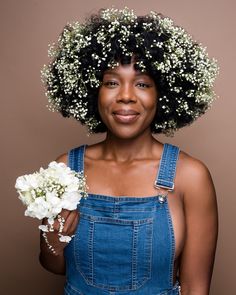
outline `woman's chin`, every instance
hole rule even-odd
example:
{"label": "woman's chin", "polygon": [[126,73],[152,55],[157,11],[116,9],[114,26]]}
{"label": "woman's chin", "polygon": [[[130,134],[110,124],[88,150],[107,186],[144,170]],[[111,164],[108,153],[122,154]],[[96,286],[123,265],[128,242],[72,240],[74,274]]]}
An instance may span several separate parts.
{"label": "woman's chin", "polygon": [[142,128],[141,129],[136,127],[136,128],[129,126],[118,126],[115,128],[108,128],[108,132],[111,137],[115,137],[121,139],[133,139],[139,137],[137,136],[141,136],[145,133],[151,133],[150,128],[146,129]]}

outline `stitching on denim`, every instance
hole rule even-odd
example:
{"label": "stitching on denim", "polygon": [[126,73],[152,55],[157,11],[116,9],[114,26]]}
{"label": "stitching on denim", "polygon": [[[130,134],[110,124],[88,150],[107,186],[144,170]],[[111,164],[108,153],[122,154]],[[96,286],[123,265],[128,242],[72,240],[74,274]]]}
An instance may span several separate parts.
{"label": "stitching on denim", "polygon": [[77,172],[81,171],[80,170],[79,155],[80,153],[80,149],[79,147],[75,149],[74,150],[74,157],[73,162],[74,160],[73,167],[76,172]]}
{"label": "stitching on denim", "polygon": [[132,287],[133,288],[137,287],[136,286],[137,280],[137,248],[138,230],[138,226],[136,225],[134,225],[133,230],[133,237],[132,260],[132,266],[131,277],[132,283],[131,281]]}
{"label": "stitching on denim", "polygon": [[70,150],[67,155],[67,166],[71,168],[72,168],[71,163],[71,155],[72,151]]}
{"label": "stitching on denim", "polygon": [[80,217],[88,220],[93,222],[102,223],[109,223],[116,224],[133,225],[138,225],[151,223],[153,222],[153,218],[149,217],[151,218],[135,219],[121,219],[110,217],[95,216],[80,212]]}
{"label": "stitching on denim", "polygon": [[176,166],[178,158],[179,152],[179,148],[173,145],[169,144],[164,144],[164,147],[159,167],[158,172],[155,183],[161,185],[163,185],[168,187],[172,187],[174,183],[175,174],[176,170]]}
{"label": "stitching on denim", "polygon": [[161,184],[160,179],[166,179],[165,173],[165,169],[167,168],[168,155],[170,153],[168,153],[170,145],[165,143],[163,149],[163,151],[159,167],[158,174],[156,179],[156,183]]}
{"label": "stitching on denim", "polygon": [[83,145],[82,148],[82,152],[81,159],[82,157],[81,161],[81,165],[83,172],[84,170],[84,163],[85,159],[84,161],[85,157],[85,150],[87,146],[85,145]]}
{"label": "stitching on denim", "polygon": [[[122,291],[122,288],[118,289],[116,287],[112,287],[109,289],[107,289],[105,285],[101,284],[97,287],[108,290],[116,291]],[[115,197],[117,201],[123,200],[125,199],[129,202],[133,202],[134,199],[131,199],[134,197]],[[169,210],[168,206],[167,208],[169,215],[168,217],[169,231],[172,224],[172,231],[174,234],[171,216]],[[170,270],[171,274],[168,279],[171,279],[171,286],[173,282],[173,271],[172,273],[173,268],[173,264],[174,258],[172,258],[172,262]],[[174,172],[175,174],[176,166],[177,165],[172,166],[175,160],[173,162],[173,157],[170,163],[171,169],[172,176]],[[152,197],[144,197],[138,200],[138,201],[143,202],[144,198],[151,198],[151,200],[157,199],[158,197],[159,196],[154,196]],[[101,198],[99,197],[95,197],[95,199],[102,199],[107,201],[108,200],[113,200],[112,198],[114,197],[110,196],[107,196],[110,198],[106,200],[101,194]],[[141,287],[145,282],[148,278],[146,277],[140,282],[142,283],[137,284],[137,287]],[[88,282],[81,271],[79,271],[87,283],[92,286],[91,282]],[[172,257],[173,256],[175,252],[175,246],[174,244],[174,249],[172,249]],[[133,287],[129,287],[124,289],[125,290],[133,290]],[[171,238],[175,242],[174,236],[171,233],[171,231],[170,230]],[[71,155],[74,157],[76,153],[75,154],[75,150]],[[146,212],[146,210],[143,211],[143,209],[138,212]],[[151,274],[151,264],[149,264],[150,266],[150,276]],[[173,294],[168,292],[169,293],[159,293],[162,294]],[[147,227],[151,226],[151,224],[146,224]],[[127,212],[125,211],[119,210],[121,211],[119,212]],[[173,291],[177,289],[176,288],[171,290]],[[174,243],[172,241],[172,248]],[[100,210],[95,206],[98,211]],[[137,202],[137,199],[135,199],[135,202]],[[131,210],[130,212],[136,212]],[[157,210],[160,210],[161,206],[160,208]],[[152,240],[152,236],[151,234],[151,238]],[[87,205],[83,206],[86,207],[86,206]],[[128,208],[127,211],[129,211]]]}
{"label": "stitching on denim", "polygon": [[175,255],[175,250],[176,244],[175,239],[175,235],[174,231],[172,218],[170,213],[169,206],[168,202],[166,202],[166,209],[168,221],[168,227],[169,233],[171,237],[171,261],[169,267],[169,284],[172,288],[173,286],[173,270]]}
{"label": "stitching on denim", "polygon": [[78,165],[78,172],[82,172],[84,170],[83,167],[84,163],[83,165],[83,146],[80,146],[78,152],[77,167]]}
{"label": "stitching on denim", "polygon": [[157,176],[157,180],[158,182],[158,177],[162,178],[163,174],[164,174],[163,171],[162,167],[165,166],[166,162],[166,154],[168,145],[166,144],[164,144],[163,149],[163,150],[160,163],[159,166],[158,174]]}
{"label": "stitching on denim", "polygon": [[149,202],[155,202],[157,198],[158,200],[159,194],[154,196],[133,196],[111,196],[107,195],[99,194],[88,193],[88,195],[89,199],[96,200],[102,200],[106,202],[113,202],[113,203],[121,201],[123,202],[127,202],[127,203],[131,202],[131,203],[135,201],[136,202],[144,203],[145,204]]}
{"label": "stitching on denim", "polygon": [[72,170],[76,170],[74,168],[75,159],[74,161],[75,153],[75,149],[71,149],[68,153],[67,162],[67,166],[71,168]]}
{"label": "stitching on denim", "polygon": [[64,289],[64,292],[65,290],[67,294],[70,295],[72,294],[68,293],[68,290],[67,292],[66,288],[67,287],[73,291],[73,292],[77,292],[75,293],[79,295],[85,295],[82,293],[77,289],[67,282],[66,281],[66,286]]}
{"label": "stitching on denim", "polygon": [[171,177],[173,181],[175,176],[176,171],[177,161],[178,161],[179,153],[180,151],[178,147],[173,146],[173,151],[171,159],[172,164],[171,173]]}
{"label": "stitching on denim", "polygon": [[161,158],[160,160],[158,169],[155,181],[155,184],[158,180],[159,175],[160,177],[160,169],[163,157],[165,146],[165,144],[164,144],[162,153]]}
{"label": "stitching on denim", "polygon": [[[150,268],[149,269],[149,273],[145,272],[142,278],[133,285],[119,286],[108,286],[104,284],[98,283],[94,283],[95,274],[91,275],[93,276],[92,282],[89,278],[86,278],[84,272],[83,274],[82,270],[78,269],[81,274],[87,283],[88,284],[94,287],[95,287],[111,291],[119,291],[132,290],[140,288],[151,276],[151,257],[147,262]],[[152,234],[153,222],[153,218],[146,218],[148,219],[144,219],[139,222],[141,220],[133,220],[133,228],[137,228],[137,234],[138,236],[139,226],[143,224],[146,226],[147,234],[147,247],[145,251],[148,255],[148,258],[153,254],[151,253],[152,249]],[[90,226],[90,232],[91,230],[92,234],[89,234],[89,252],[93,253],[94,252],[92,248],[91,247],[90,242],[91,240],[94,244],[94,237],[93,239],[94,230],[95,218],[92,222],[93,226]],[[146,220],[146,224],[142,222]],[[139,237],[136,237],[136,241],[137,239]],[[84,218],[83,214],[82,215]],[[134,233],[135,235],[135,230]]]}
{"label": "stitching on denim", "polygon": [[179,157],[180,150],[178,149],[175,154],[175,163],[173,171],[173,179],[174,179],[176,174],[177,164]]}
{"label": "stitching on denim", "polygon": [[[173,286],[171,290],[165,291],[158,294],[159,295],[181,295],[180,289],[181,291],[181,289],[178,282],[176,282],[175,286]],[[172,292],[175,291],[174,293]]]}
{"label": "stitching on denim", "polygon": [[85,151],[87,147],[87,144],[83,144],[85,145],[81,145],[80,148],[80,157],[79,159],[80,171],[83,172],[84,177],[85,176],[84,171],[84,165]]}
{"label": "stitching on denim", "polygon": [[[79,249],[78,245],[79,241],[81,238],[78,234],[77,231],[74,240],[74,252],[75,264],[76,268],[79,272],[87,284],[91,285],[91,267],[89,267],[89,273],[88,277],[86,276],[82,270],[80,262],[81,260]],[[88,233],[90,233],[91,223],[90,221],[89,224]],[[76,241],[78,241],[77,245],[76,246]],[[89,256],[89,253],[88,254]],[[88,258],[89,260],[89,257]]]}
{"label": "stitching on denim", "polygon": [[72,156],[73,154],[72,159],[72,169],[76,171],[77,171],[76,168],[77,170],[76,163],[77,151],[76,147],[75,150],[74,148],[72,152],[73,152]]}
{"label": "stitching on denim", "polygon": [[84,161],[83,156],[84,158],[84,150],[86,146],[87,145],[82,145],[80,146],[75,148],[69,151],[68,155],[68,159],[67,161],[68,165],[71,169],[76,171],[77,172],[83,172]]}
{"label": "stitching on denim", "polygon": [[65,287],[64,290],[64,295],[70,295],[67,291]]}
{"label": "stitching on denim", "polygon": [[[113,213],[117,213],[114,208],[110,208],[104,207],[97,205],[91,205],[87,204],[85,205],[80,206],[79,205],[80,209],[86,208],[95,209],[97,211],[101,211]],[[144,212],[154,212],[156,211],[156,207],[152,206],[154,207],[144,209],[142,208],[139,209],[137,208],[130,209],[122,208],[119,209],[119,213],[126,212]]]}
{"label": "stitching on denim", "polygon": [[94,222],[90,222],[89,235],[89,254],[88,252],[89,256],[89,268],[91,281],[93,284],[94,280],[94,271],[93,273],[94,267],[94,259],[93,254],[94,250],[93,252],[94,240],[94,234],[95,226]]}
{"label": "stitching on denim", "polygon": [[173,184],[173,182],[165,179],[160,179],[159,177],[158,184],[163,185],[167,185],[165,186],[171,187]]}
{"label": "stitching on denim", "polygon": [[147,241],[148,247],[148,253],[150,253],[149,262],[148,260],[149,269],[149,273],[148,271],[149,275],[148,278],[151,278],[152,268],[152,263],[151,265],[153,253],[153,223],[150,223],[147,230],[151,231],[150,232],[148,236],[149,236],[149,240]]}

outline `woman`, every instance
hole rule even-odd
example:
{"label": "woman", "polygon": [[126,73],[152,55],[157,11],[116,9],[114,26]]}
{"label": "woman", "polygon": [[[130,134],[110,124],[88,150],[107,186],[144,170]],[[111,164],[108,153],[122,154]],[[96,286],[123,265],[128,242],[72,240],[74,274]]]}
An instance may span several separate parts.
{"label": "woman", "polygon": [[47,93],[52,110],[60,111],[64,117],[72,116],[87,126],[90,133],[106,132],[106,140],[90,146],[82,145],[59,157],[57,161],[66,163],[75,171],[83,171],[86,176],[89,190],[87,199],[82,199],[77,211],[62,211],[63,233],[74,237],[68,245],[58,240],[58,232],[61,220],[54,223],[54,232],[47,233],[46,239],[41,237],[40,262],[49,271],[59,274],[66,274],[65,294],[112,294],[116,295],[137,294],[180,294],[189,295],[204,295],[209,294],[217,237],[217,207],[214,186],[208,169],[202,162],[181,151],[175,145],[163,144],[152,136],[156,133],[172,134],[178,129],[191,123],[206,111],[211,105],[214,95],[212,87],[218,69],[214,60],[209,59],[204,49],[194,41],[182,28],[175,26],[171,20],[153,12],[143,17],[138,17],[127,8],[122,10],[112,9],[102,10],[82,24],[76,23],[65,27],[59,40],[58,47],[50,50],[55,59],[43,72]]}

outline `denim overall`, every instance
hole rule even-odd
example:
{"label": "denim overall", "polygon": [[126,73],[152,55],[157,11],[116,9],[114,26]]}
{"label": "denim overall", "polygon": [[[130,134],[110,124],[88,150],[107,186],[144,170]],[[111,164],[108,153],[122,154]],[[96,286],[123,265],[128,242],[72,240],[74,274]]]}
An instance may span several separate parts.
{"label": "denim overall", "polygon": [[[180,287],[178,281],[173,287],[173,269],[175,249],[175,241],[173,227],[166,196],[161,195],[140,197],[122,196],[117,197],[98,194],[88,194],[87,199],[83,198],[78,206],[80,214],[80,219],[73,239],[67,246],[64,253],[66,262],[66,282],[64,290],[65,295],[156,295],[175,295],[180,294]],[[174,180],[179,151],[178,147],[168,144],[164,144],[161,160],[154,185],[158,187],[166,188],[170,190],[174,190]],[[87,145],[83,145],[70,151],[68,155],[68,166],[76,171],[84,171],[84,153]]]}

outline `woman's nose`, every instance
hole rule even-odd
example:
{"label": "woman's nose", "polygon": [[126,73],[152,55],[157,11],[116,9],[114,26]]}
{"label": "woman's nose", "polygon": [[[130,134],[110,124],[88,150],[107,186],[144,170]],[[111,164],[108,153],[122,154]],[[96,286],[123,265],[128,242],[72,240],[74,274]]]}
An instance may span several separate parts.
{"label": "woman's nose", "polygon": [[136,101],[136,97],[135,92],[132,85],[124,85],[120,87],[120,89],[118,97],[117,96],[117,101],[121,101],[126,103],[130,102],[134,102]]}

